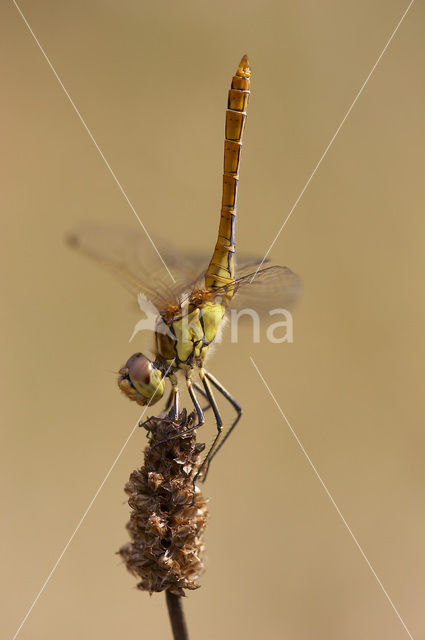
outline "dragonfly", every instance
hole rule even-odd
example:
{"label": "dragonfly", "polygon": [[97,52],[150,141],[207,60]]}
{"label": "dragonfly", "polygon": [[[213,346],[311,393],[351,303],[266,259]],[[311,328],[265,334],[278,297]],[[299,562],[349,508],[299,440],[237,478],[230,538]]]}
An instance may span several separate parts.
{"label": "dragonfly", "polygon": [[[153,405],[163,398],[168,380],[170,388],[164,411],[159,415],[173,421],[177,420],[180,411],[179,384],[182,378],[196,413],[194,423],[186,431],[193,431],[205,424],[205,410],[212,407],[216,425],[216,433],[208,450],[193,479],[194,491],[199,476],[204,481],[213,459],[237,425],[242,415],[242,407],[217,378],[212,375],[206,365],[211,346],[218,337],[231,308],[252,308],[263,311],[277,304],[288,308],[294,301],[300,291],[300,280],[288,267],[268,265],[269,261],[253,256],[241,257],[236,267],[235,229],[240,158],[250,92],[251,69],[248,58],[244,55],[232,80],[226,109],[222,200],[218,234],[212,257],[205,269],[204,255],[180,256],[167,245],[156,244],[158,251],[174,277],[174,284],[162,265],[163,274],[148,259],[154,255],[145,237],[126,230],[89,227],[73,233],[67,238],[70,245],[112,271],[133,295],[146,296],[156,309],[154,358],[150,358],[142,352],[134,353],[119,371],[118,387],[130,400],[142,406]],[[225,431],[220,410],[214,394],[215,389],[235,410],[233,421]],[[199,396],[207,400],[207,407],[202,408]]]}

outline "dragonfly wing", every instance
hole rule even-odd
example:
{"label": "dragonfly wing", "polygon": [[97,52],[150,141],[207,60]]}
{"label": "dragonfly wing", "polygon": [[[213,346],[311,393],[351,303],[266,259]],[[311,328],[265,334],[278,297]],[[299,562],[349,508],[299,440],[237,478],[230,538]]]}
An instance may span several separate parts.
{"label": "dragonfly wing", "polygon": [[235,294],[232,300],[232,308],[241,309],[252,309],[261,314],[267,313],[272,309],[288,309],[293,305],[301,290],[301,279],[287,267],[279,266],[270,266],[257,272],[253,272],[239,277],[233,285],[228,285],[216,291],[217,296],[233,289]]}
{"label": "dragonfly wing", "polygon": [[108,227],[100,225],[87,225],[78,228],[69,234],[66,238],[68,245],[89,257],[114,274],[129,291],[136,296],[142,292],[160,309],[169,304],[177,304],[180,297],[192,282],[196,282],[199,266],[200,256],[195,257],[193,261],[182,256],[163,241],[155,239],[155,245],[175,280],[174,283],[148,238],[141,229],[128,229],[117,227]]}
{"label": "dragonfly wing", "polygon": [[261,256],[248,254],[242,254],[242,256],[236,258],[236,279],[241,279],[243,276],[251,274],[255,272],[255,268],[262,264],[266,265],[270,263],[270,258],[263,259]]}
{"label": "dragonfly wing", "polygon": [[[148,237],[138,228],[134,229],[111,226],[90,224],[80,226],[67,235],[66,239],[69,246],[92,259],[119,279],[122,285],[136,297],[143,292],[159,311],[171,304],[178,304],[184,294],[198,287],[202,289],[209,256],[201,253],[181,254],[168,243],[155,237],[155,245],[175,280],[171,279]],[[241,308],[249,301],[258,306],[267,305],[269,298],[282,299],[282,294],[293,286],[283,273],[263,274],[267,269],[258,272],[251,286],[247,288],[257,265],[262,262],[258,255],[243,255],[238,258],[238,278],[236,283],[238,294],[235,298],[235,306]],[[287,272],[297,278],[288,268]],[[285,269],[282,267],[273,267],[273,269]]]}

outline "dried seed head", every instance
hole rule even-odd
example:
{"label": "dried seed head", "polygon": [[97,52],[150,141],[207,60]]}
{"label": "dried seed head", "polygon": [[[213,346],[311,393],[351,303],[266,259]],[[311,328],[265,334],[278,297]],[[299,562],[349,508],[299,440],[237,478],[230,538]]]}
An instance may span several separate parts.
{"label": "dried seed head", "polygon": [[150,433],[150,442],[145,451],[143,468],[133,471],[125,488],[132,511],[127,527],[132,541],[122,547],[119,552],[129,571],[141,579],[138,588],[152,593],[167,590],[178,595],[184,595],[184,589],[195,589],[200,586],[197,581],[203,569],[204,542],[202,536],[206,527],[208,513],[205,499],[197,488],[193,505],[193,478],[199,466],[204,445],[196,443],[196,436],[194,430],[182,437],[177,436],[193,425],[194,416],[183,410],[177,420],[173,422],[167,419],[151,418],[145,426]]}

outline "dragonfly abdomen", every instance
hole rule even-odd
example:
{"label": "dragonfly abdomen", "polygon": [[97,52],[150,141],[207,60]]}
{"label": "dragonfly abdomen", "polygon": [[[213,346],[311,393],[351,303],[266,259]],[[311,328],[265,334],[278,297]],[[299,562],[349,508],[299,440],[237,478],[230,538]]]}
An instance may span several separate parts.
{"label": "dragonfly abdomen", "polygon": [[234,281],[235,277],[234,255],[235,251],[235,226],[237,199],[237,190],[239,175],[240,153],[250,91],[250,70],[248,58],[244,56],[241,61],[234,77],[229,91],[226,115],[222,204],[218,237],[213,255],[206,274],[205,283],[207,288],[212,289],[221,287]]}

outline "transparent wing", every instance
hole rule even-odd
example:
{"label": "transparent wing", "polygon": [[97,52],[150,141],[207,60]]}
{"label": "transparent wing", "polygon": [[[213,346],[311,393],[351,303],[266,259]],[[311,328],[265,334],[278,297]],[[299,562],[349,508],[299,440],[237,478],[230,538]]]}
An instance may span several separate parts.
{"label": "transparent wing", "polygon": [[[67,235],[66,240],[69,246],[92,259],[113,274],[129,292],[136,296],[143,292],[160,311],[167,304],[177,304],[183,293],[204,285],[204,277],[210,256],[194,252],[187,256],[180,253],[167,243],[155,237],[154,243],[177,282],[173,283],[150,241],[141,228],[133,229],[92,224],[78,227]],[[253,271],[261,259],[254,255],[247,255],[238,259],[238,272]]]}
{"label": "transparent wing", "polygon": [[279,266],[271,266],[260,270],[255,275],[255,271],[244,275],[238,274],[238,278],[234,284],[224,286],[216,290],[216,295],[234,292],[234,296],[232,300],[232,308],[243,309],[252,309],[260,313],[268,313],[270,309],[281,308],[288,309],[293,305],[301,290],[301,279],[287,267]]}
{"label": "transparent wing", "polygon": [[[209,262],[210,261],[205,259],[205,255],[195,254],[191,254],[186,258],[191,261],[195,267],[197,275],[192,280],[185,289],[186,293],[185,300],[189,297],[192,290],[197,288],[202,290],[205,286],[205,277]],[[246,274],[252,273],[259,264],[266,264],[270,262],[269,258],[264,260],[257,255],[247,254],[242,254],[242,256],[237,255],[237,262],[236,271],[238,280]]]}
{"label": "transparent wing", "polygon": [[191,287],[192,283],[196,284],[203,259],[200,255],[195,256],[191,260],[180,255],[166,243],[155,238],[155,244],[175,280],[174,284],[151,243],[142,230],[137,228],[133,230],[119,227],[109,227],[98,225],[87,225],[76,229],[66,237],[68,245],[94,260],[115,275],[128,290],[136,296],[142,292],[156,305],[159,310],[166,305],[177,303],[182,293]]}

